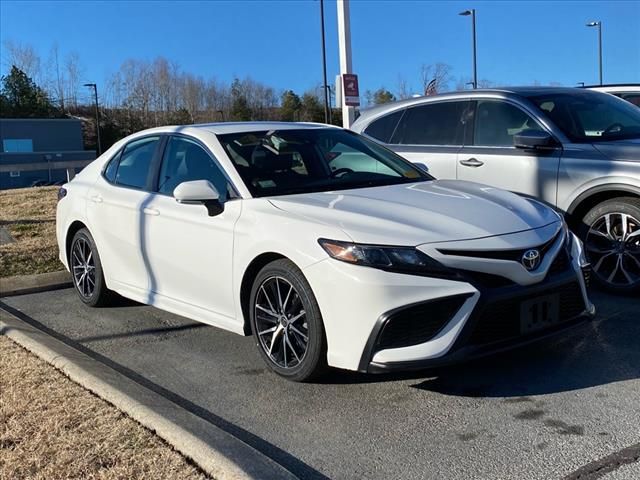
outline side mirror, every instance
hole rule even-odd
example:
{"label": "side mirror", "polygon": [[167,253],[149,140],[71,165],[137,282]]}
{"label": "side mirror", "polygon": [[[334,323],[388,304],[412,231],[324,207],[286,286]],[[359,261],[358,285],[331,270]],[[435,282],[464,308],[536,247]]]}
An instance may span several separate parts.
{"label": "side mirror", "polygon": [[416,167],[423,172],[429,174],[429,169],[427,165],[423,163],[417,162],[413,162],[414,166]]}
{"label": "side mirror", "polygon": [[557,147],[557,142],[550,134],[544,131],[528,129],[513,136],[513,143],[516,148],[525,149],[552,149]]}
{"label": "side mirror", "polygon": [[178,203],[189,204],[203,204],[207,209],[209,216],[214,216],[219,214],[223,211],[224,207],[219,201],[220,195],[216,188],[207,180],[194,180],[180,183],[174,190],[173,195]]}

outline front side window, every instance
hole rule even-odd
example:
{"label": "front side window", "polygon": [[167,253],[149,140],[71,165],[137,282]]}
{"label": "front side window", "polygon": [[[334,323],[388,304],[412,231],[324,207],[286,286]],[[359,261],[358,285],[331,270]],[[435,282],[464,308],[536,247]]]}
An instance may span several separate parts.
{"label": "front side window", "polygon": [[464,126],[464,112],[468,105],[469,101],[454,101],[433,103],[408,108],[405,113],[395,131],[391,143],[395,144],[418,145],[449,146],[458,146],[463,144]]}
{"label": "front side window", "polygon": [[372,122],[364,131],[364,133],[384,143],[389,143],[389,142],[404,111],[405,110],[400,110],[384,116]]}
{"label": "front side window", "polygon": [[160,139],[159,137],[147,137],[132,142],[126,145],[120,156],[114,182],[118,185],[142,189],[146,187],[150,168],[152,160]]}
{"label": "front side window", "polygon": [[224,175],[209,153],[196,142],[183,137],[171,137],[166,146],[159,174],[157,192],[172,195],[175,188],[182,182],[197,180],[208,180],[219,192],[221,201],[226,201],[231,190],[229,183]]}
{"label": "front side window", "polygon": [[252,195],[256,197],[339,190],[425,181],[433,179],[399,156],[374,142],[354,133],[334,128],[314,128],[310,129],[288,129],[219,135],[220,141]]}
{"label": "front side window", "polygon": [[503,101],[493,100],[478,100],[475,115],[474,140],[474,145],[481,146],[514,147],[513,136],[525,130],[536,130],[543,131],[539,123],[522,110],[516,106]]}
{"label": "front side window", "polygon": [[640,138],[640,109],[611,95],[603,93],[590,91],[578,91],[571,93],[564,93],[541,95],[532,95],[528,97],[572,142],[580,143]]}

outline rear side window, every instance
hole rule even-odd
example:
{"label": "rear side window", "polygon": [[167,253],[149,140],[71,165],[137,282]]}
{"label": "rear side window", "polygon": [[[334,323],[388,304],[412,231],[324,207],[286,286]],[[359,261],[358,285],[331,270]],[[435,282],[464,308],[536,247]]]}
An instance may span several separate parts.
{"label": "rear side window", "polygon": [[403,109],[382,117],[372,122],[364,131],[365,134],[382,142],[387,143],[389,142],[404,111]]}
{"label": "rear side window", "polygon": [[150,168],[152,160],[160,139],[159,137],[147,137],[127,144],[121,154],[115,178],[115,183],[119,185],[142,189],[146,187]]}
{"label": "rear side window", "polygon": [[104,172],[104,177],[111,183],[115,183],[116,175],[117,172],[119,159],[121,151],[119,151],[109,162]]}
{"label": "rear side window", "polygon": [[441,102],[418,106],[407,109],[399,124],[390,142],[394,144],[425,145],[457,146],[463,144],[464,127],[463,114],[469,103],[468,101],[455,101],[451,102]]}

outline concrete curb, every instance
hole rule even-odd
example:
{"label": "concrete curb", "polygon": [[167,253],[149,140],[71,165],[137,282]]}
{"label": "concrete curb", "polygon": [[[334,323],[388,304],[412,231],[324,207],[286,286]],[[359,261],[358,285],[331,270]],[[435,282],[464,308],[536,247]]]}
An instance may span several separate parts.
{"label": "concrete curb", "polygon": [[0,278],[0,297],[14,295],[32,293],[59,288],[68,287],[72,285],[71,275],[67,270],[40,274],[24,275]]}
{"label": "concrete curb", "polygon": [[69,378],[115,406],[162,438],[215,479],[226,480],[254,479],[275,480],[294,480],[296,476],[263,454],[225,431],[188,411],[162,396],[146,388],[122,374],[12,315],[0,308],[0,333],[7,336],[48,363],[65,373]]}

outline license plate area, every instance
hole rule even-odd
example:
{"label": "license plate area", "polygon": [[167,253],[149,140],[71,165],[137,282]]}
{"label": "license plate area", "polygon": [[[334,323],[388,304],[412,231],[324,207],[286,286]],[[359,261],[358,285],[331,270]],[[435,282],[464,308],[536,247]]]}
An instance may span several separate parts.
{"label": "license plate area", "polygon": [[521,334],[525,334],[548,328],[558,324],[560,321],[559,308],[560,300],[560,294],[553,294],[539,297],[528,300],[522,302],[520,308],[520,328]]}

